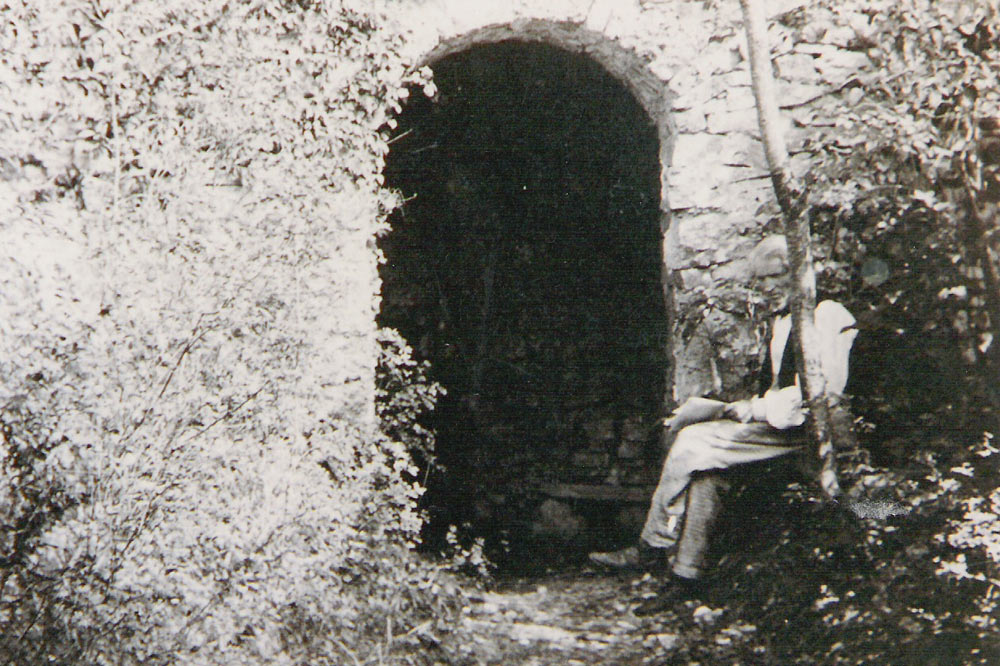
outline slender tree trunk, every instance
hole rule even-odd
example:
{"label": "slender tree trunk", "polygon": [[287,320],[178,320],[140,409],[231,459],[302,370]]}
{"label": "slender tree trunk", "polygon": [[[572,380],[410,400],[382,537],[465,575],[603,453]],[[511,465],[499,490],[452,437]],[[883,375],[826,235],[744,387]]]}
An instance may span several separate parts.
{"label": "slender tree trunk", "polygon": [[746,28],[750,69],[762,140],[773,186],[781,211],[789,252],[790,267],[794,277],[791,298],[792,316],[801,365],[799,372],[811,416],[810,420],[820,459],[819,482],[829,498],[836,499],[841,493],[837,475],[835,453],[832,436],[831,415],[818,349],[814,315],[816,302],[815,274],[813,265],[811,235],[802,196],[788,169],[789,158],[783,137],[767,37],[766,19],[763,0],[740,0]]}
{"label": "slender tree trunk", "polygon": [[991,236],[1000,226],[1000,208],[995,204],[987,204],[981,208],[982,192],[971,183],[967,174],[963,174],[966,211],[966,223],[969,239],[968,245],[974,259],[982,266],[985,291],[984,298],[986,307],[990,320],[990,327],[995,339],[986,355],[986,362],[996,370],[1000,370],[1000,352],[997,345],[1000,340],[1000,268],[992,250]]}

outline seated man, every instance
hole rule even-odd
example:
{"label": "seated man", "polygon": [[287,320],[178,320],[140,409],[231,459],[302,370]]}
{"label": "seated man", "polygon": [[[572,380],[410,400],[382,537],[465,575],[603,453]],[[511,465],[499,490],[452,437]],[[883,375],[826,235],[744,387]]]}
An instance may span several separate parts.
{"label": "seated man", "polygon": [[[592,562],[611,567],[643,567],[657,563],[676,545],[672,560],[673,579],[679,590],[689,589],[704,573],[710,530],[719,512],[722,481],[717,472],[738,465],[767,460],[799,450],[810,438],[803,427],[805,412],[792,352],[790,315],[774,320],[769,348],[772,382],[763,396],[730,403],[694,397],[682,404],[664,424],[677,435],[663,464],[660,480],[653,496],[639,544],[619,551],[589,554]],[[815,320],[827,395],[840,396],[846,386],[849,351],[856,335],[855,319],[841,304],[825,300],[816,307]],[[766,293],[777,289],[775,312],[787,308],[790,275],[787,260],[787,246],[783,236],[770,236],[759,243],[750,255],[750,275]]]}

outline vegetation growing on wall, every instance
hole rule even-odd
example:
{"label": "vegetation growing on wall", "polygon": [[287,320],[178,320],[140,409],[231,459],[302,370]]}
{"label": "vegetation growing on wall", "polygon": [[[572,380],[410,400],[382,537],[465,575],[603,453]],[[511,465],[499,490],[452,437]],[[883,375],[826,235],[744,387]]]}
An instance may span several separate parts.
{"label": "vegetation growing on wall", "polygon": [[[382,400],[375,407],[374,243],[396,198],[380,188],[385,142],[377,132],[405,94],[404,45],[372,2],[8,1],[0,4],[0,285],[0,657],[11,663],[375,663],[414,641],[432,655],[455,622],[457,590],[440,570],[407,557],[420,527],[412,451],[434,455],[414,418],[440,394],[395,335],[383,331]],[[997,349],[990,262],[996,260],[997,14],[987,4],[822,2],[781,18],[789,43],[833,41],[868,59],[838,93],[786,109],[802,131],[795,159],[810,181],[826,291],[847,301],[862,323],[852,389],[875,456],[853,460],[848,470],[861,487],[913,510],[906,522],[818,520],[802,491],[793,489],[736,534],[742,552],[725,563],[714,603],[760,627],[758,644],[782,661],[903,662],[946,644],[941,663],[996,656],[966,641],[996,639],[997,538],[1000,510],[995,492],[995,376],[988,365]],[[671,653],[676,659],[724,660],[743,648],[705,640]],[[474,545],[460,551],[462,564],[483,570],[481,552]]]}
{"label": "vegetation growing on wall", "polygon": [[0,659],[5,663],[344,663],[382,650],[425,600],[433,571],[405,565],[419,526],[408,441],[378,435],[371,406],[374,338],[372,310],[375,258],[369,241],[394,201],[380,186],[385,143],[377,132],[409,83],[398,54],[399,39],[371,3],[14,1],[0,5],[0,233],[3,237],[0,302]]}
{"label": "vegetation growing on wall", "polygon": [[[996,71],[1000,47],[996,7],[919,1],[904,3],[817,3],[782,17],[773,32],[785,36],[778,62],[786,77],[798,77],[824,42],[845,45],[844,62],[863,58],[835,93],[782,110],[794,120],[796,174],[806,179],[822,290],[844,301],[858,316],[860,333],[852,358],[851,393],[864,451],[842,453],[852,498],[864,498],[868,510],[856,516],[802,510],[802,490],[784,492],[794,508],[781,501],[782,533],[762,535],[756,546],[791,555],[795,561],[748,562],[738,554],[729,569],[746,610],[771,635],[782,634],[781,660],[805,659],[843,663],[889,662],[988,663],[996,658],[997,628],[993,588],[997,574],[994,439],[997,427],[995,282],[997,247],[995,124],[1000,112]],[[793,589],[780,591],[789,570],[797,570]],[[805,40],[812,46],[782,48]]]}
{"label": "vegetation growing on wall", "polygon": [[865,56],[869,64],[846,77],[840,90],[817,101],[815,106],[786,109],[805,139],[792,162],[808,178],[814,227],[824,237],[816,249],[823,263],[826,290],[847,300],[858,314],[862,331],[855,354],[853,385],[861,412],[890,429],[902,427],[962,396],[975,399],[950,409],[974,429],[982,414],[975,405],[995,399],[998,314],[994,305],[1000,293],[990,277],[998,265],[997,168],[995,125],[1000,115],[997,72],[996,8],[955,3],[902,3],[821,5],[786,16],[781,30],[815,40],[845,38],[848,49]]}

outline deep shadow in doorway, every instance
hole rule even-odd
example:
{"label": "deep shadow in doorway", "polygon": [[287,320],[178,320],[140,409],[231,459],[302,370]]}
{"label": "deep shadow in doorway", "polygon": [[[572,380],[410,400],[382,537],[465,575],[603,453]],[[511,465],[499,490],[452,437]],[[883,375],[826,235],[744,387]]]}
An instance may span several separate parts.
{"label": "deep shadow in doorway", "polygon": [[520,567],[548,559],[556,550],[570,561],[608,530],[619,529],[622,506],[599,502],[551,500],[538,490],[552,484],[642,484],[660,455],[655,422],[661,415],[667,366],[667,325],[661,280],[659,148],[655,126],[627,89],[591,59],[541,44],[508,42],[478,47],[444,58],[432,65],[439,96],[433,101],[416,92],[398,120],[386,169],[387,185],[400,191],[407,203],[391,217],[392,230],[381,240],[383,295],[380,325],[398,329],[448,391],[426,423],[437,432],[437,453],[443,470],[431,470],[423,506],[430,518],[424,541],[435,550],[448,526],[454,523],[487,538],[492,557],[503,566]]}

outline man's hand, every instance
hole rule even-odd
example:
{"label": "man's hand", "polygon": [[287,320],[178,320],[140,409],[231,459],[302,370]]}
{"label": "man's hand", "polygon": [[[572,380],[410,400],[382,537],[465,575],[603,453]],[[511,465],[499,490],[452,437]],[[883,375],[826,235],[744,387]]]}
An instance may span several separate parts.
{"label": "man's hand", "polygon": [[780,429],[787,429],[804,424],[807,410],[803,403],[801,389],[797,384],[783,389],[772,389],[766,392],[764,396],[753,400],[753,406],[754,420],[765,421],[774,427]]}
{"label": "man's hand", "polygon": [[676,409],[671,416],[665,419],[664,423],[671,431],[676,432],[688,425],[695,423],[719,419],[723,416],[726,403],[714,400],[698,397],[691,397]]}

